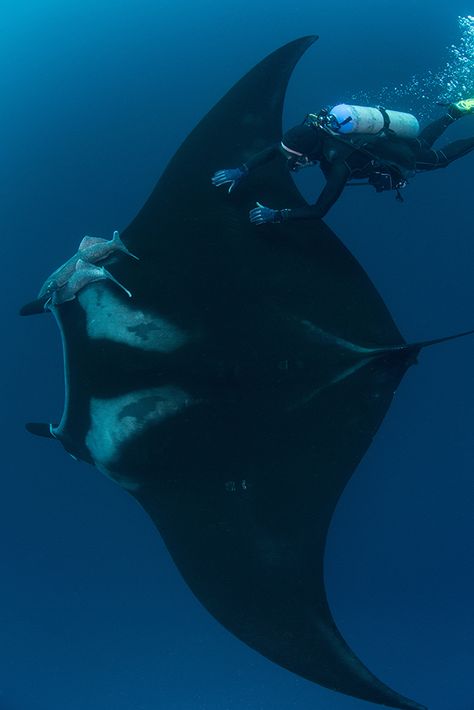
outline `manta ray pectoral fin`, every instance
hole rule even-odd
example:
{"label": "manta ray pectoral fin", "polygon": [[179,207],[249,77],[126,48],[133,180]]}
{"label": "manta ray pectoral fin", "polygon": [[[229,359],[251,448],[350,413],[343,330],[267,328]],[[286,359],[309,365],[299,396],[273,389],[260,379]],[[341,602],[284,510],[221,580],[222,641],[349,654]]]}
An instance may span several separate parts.
{"label": "manta ray pectoral fin", "polygon": [[113,233],[112,241],[116,246],[117,250],[121,251],[136,260],[140,258],[128,250],[128,249],[120,237],[119,233],[116,229]]}
{"label": "manta ray pectoral fin", "polygon": [[26,304],[20,309],[19,314],[22,316],[27,316],[41,314],[46,312],[49,310],[46,306],[48,299],[42,298],[38,298]]}
{"label": "manta ray pectoral fin", "polygon": [[52,439],[56,438],[53,433],[53,429],[51,424],[47,423],[28,422],[25,425],[26,430],[30,433],[36,436]]}

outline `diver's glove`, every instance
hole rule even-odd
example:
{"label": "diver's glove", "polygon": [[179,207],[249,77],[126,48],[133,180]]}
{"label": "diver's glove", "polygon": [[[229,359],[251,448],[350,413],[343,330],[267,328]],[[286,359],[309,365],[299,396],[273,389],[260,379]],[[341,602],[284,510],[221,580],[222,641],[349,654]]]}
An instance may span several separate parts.
{"label": "diver's glove", "polygon": [[257,225],[268,223],[280,223],[286,221],[289,217],[291,210],[287,209],[279,210],[275,210],[267,207],[257,202],[257,207],[250,210],[249,215],[250,222]]}
{"label": "diver's glove", "polygon": [[215,187],[219,187],[225,184],[230,183],[228,190],[228,193],[232,192],[235,188],[248,173],[249,171],[245,164],[240,167],[220,170],[214,173],[212,179],[212,183]]}

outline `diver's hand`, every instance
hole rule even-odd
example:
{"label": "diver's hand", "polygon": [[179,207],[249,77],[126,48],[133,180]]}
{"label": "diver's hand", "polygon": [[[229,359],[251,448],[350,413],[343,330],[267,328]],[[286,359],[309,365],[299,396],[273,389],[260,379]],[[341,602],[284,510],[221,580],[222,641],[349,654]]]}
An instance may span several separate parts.
{"label": "diver's hand", "polygon": [[228,190],[228,193],[232,192],[235,188],[248,173],[246,166],[220,170],[215,172],[211,180],[214,186],[219,187],[225,184],[230,183]]}
{"label": "diver's hand", "polygon": [[265,206],[257,202],[257,207],[250,210],[249,215],[250,222],[254,224],[259,225],[267,223],[276,223],[282,221],[281,216],[281,211],[272,209]]}

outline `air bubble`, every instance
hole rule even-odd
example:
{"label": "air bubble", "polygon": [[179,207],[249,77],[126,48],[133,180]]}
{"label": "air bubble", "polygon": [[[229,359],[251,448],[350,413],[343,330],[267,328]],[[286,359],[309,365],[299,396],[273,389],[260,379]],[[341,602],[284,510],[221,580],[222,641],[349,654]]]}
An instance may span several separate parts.
{"label": "air bubble", "polygon": [[459,40],[447,47],[444,61],[437,70],[428,70],[422,74],[414,75],[404,82],[391,86],[383,86],[378,93],[360,92],[353,94],[350,100],[356,103],[368,105],[382,105],[390,108],[414,112],[421,121],[431,120],[437,103],[449,103],[474,96],[474,16],[469,15],[458,17]]}

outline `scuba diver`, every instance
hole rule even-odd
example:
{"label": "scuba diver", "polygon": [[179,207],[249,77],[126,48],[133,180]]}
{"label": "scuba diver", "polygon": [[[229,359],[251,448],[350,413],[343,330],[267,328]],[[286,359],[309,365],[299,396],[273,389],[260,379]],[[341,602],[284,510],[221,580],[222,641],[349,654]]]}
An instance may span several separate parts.
{"label": "scuba diver", "polygon": [[420,133],[418,121],[413,115],[389,110],[340,104],[329,110],[324,108],[317,114],[308,114],[302,123],[285,133],[281,143],[270,146],[252,157],[240,167],[219,170],[212,176],[212,184],[217,187],[228,185],[228,193],[232,192],[251,171],[282,155],[286,159],[288,168],[293,171],[319,163],[326,180],[326,184],[314,205],[295,208],[272,209],[259,203],[248,215],[253,224],[278,223],[294,220],[323,218],[341,195],[345,186],[353,180],[365,180],[379,192],[395,189],[397,199],[403,201],[399,190],[407,185],[407,179],[417,173],[445,167],[474,149],[474,137],[455,141],[439,149],[432,148],[435,142],[449,126],[462,117],[474,113],[474,98],[448,104],[448,113],[426,126]]}

